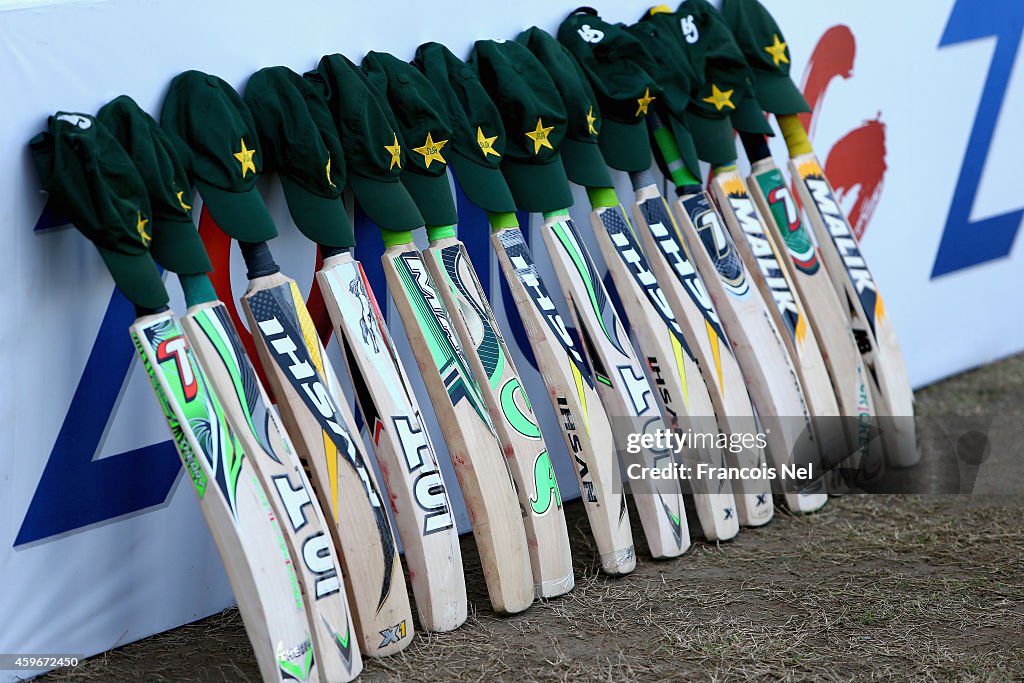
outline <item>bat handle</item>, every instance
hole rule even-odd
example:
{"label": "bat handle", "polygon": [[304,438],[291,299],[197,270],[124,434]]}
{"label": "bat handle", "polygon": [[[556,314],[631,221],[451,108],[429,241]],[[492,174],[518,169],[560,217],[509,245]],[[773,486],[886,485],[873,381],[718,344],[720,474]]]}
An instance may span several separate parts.
{"label": "bat handle", "polygon": [[162,313],[169,310],[169,306],[165,305],[155,308],[145,307],[133,304],[135,311],[136,318],[140,318],[144,316]]}
{"label": "bat handle", "polygon": [[641,189],[655,184],[656,182],[653,175],[649,169],[637,172],[631,172],[629,175],[634,191],[638,191]]}
{"label": "bat handle", "polygon": [[325,260],[332,257],[344,254],[350,251],[350,248],[346,247],[337,247],[320,244],[319,246],[322,258]]}
{"label": "bat handle", "polygon": [[239,241],[239,245],[242,255],[247,267],[247,278],[251,280],[281,271],[273,257],[266,242],[252,243]]}
{"label": "bat handle", "polygon": [[740,131],[739,135],[749,161],[753,164],[770,156],[770,152],[767,141],[767,137],[764,134],[744,132]]}

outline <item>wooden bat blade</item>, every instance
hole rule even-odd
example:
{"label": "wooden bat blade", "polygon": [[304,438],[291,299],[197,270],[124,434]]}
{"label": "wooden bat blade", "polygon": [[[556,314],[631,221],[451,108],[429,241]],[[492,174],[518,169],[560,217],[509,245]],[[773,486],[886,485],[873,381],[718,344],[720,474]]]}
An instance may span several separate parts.
{"label": "wooden bat blade", "polygon": [[139,317],[129,331],[158,398],[186,472],[198,494],[200,508],[208,524],[226,570],[264,681],[320,680],[311,639],[304,600],[282,532],[267,495],[235,435],[173,315],[162,313]]}
{"label": "wooden bat blade", "polygon": [[[681,433],[717,434],[717,426],[711,398],[698,366],[697,360],[652,270],[622,207],[599,208],[591,213],[591,223],[628,319],[663,415],[673,428]],[[696,507],[705,535],[712,540],[726,540],[739,532],[739,519],[730,481],[722,480],[713,483],[702,480],[691,483]],[[689,459],[691,465],[698,461],[719,466],[726,466],[722,450],[712,446],[692,450],[698,457]]]}
{"label": "wooden bat blade", "polygon": [[429,631],[450,631],[464,623],[467,615],[467,595],[459,541],[445,482],[438,468],[437,458],[419,407],[380,310],[360,264],[349,253],[328,258],[316,276],[347,364],[361,410],[369,429],[403,546],[421,627]]}
{"label": "wooden bat blade", "polygon": [[898,466],[911,466],[919,461],[913,417],[913,393],[895,332],[874,279],[861,253],[856,239],[814,154],[810,153],[792,158],[789,163],[791,175],[814,232],[823,259],[839,297],[856,315],[851,318],[855,336],[867,369],[878,415],[888,462]]}
{"label": "wooden bat blade", "polygon": [[515,486],[494,433],[487,409],[452,327],[452,323],[420,254],[412,245],[395,245],[387,248],[381,258],[390,292],[398,310],[436,413],[473,523],[473,530],[492,606],[500,614],[521,612],[531,605],[534,593],[527,542]]}
{"label": "wooden bat blade", "polygon": [[[583,346],[595,374],[598,391],[606,412],[613,421],[618,453],[626,453],[627,439],[632,434],[665,432],[668,428],[661,414],[659,403],[591,259],[573,222],[566,216],[549,218],[542,228],[545,243],[571,314],[571,318],[583,341]],[[689,534],[685,531],[685,508],[679,482],[672,479],[658,481],[644,478],[629,481],[652,556],[656,558],[677,557],[689,547]],[[642,467],[654,468],[660,459],[651,449],[640,447],[637,460]],[[721,531],[714,525],[719,515],[713,515],[709,536]],[[624,459],[622,465],[633,464]]]}
{"label": "wooden bat blade", "polygon": [[316,660],[324,680],[353,680],[361,670],[361,662],[339,562],[325,517],[288,436],[279,421],[233,327],[226,309],[220,301],[191,307],[181,322],[194,354],[238,439],[265,489],[275,514],[280,523],[304,593]]}
{"label": "wooden bat blade", "polygon": [[[800,218],[800,212],[781,173],[769,157],[754,163],[749,182],[751,193],[758,204],[770,233],[778,245],[786,245],[780,259],[805,304],[805,311],[822,350],[826,366],[843,420],[848,450],[853,456],[840,467],[851,469],[855,476],[870,480],[880,476],[884,467],[884,452],[881,438],[872,438],[871,426],[875,413],[868,376],[847,315],[825,269],[821,264],[815,244]],[[832,479],[830,489],[845,483]]]}
{"label": "wooden bat blade", "polygon": [[[740,369],[711,298],[693,263],[679,229],[664,200],[653,185],[638,189],[634,209],[640,236],[652,269],[695,356],[711,399],[720,432],[726,435],[756,434],[757,429],[752,406]],[[746,478],[732,482],[740,524],[747,526],[758,526],[769,523],[774,513],[770,483],[764,479]],[[763,468],[766,464],[765,450],[754,443],[735,449],[725,449],[725,458],[731,468]]]}
{"label": "wooden bat blade", "polygon": [[538,597],[549,598],[568,593],[575,584],[567,529],[563,511],[561,495],[545,442],[524,387],[464,245],[453,236],[433,241],[424,254],[424,262],[439,290],[484,398],[504,455],[515,482],[521,507],[525,512],[523,519],[529,549],[533,580]]}
{"label": "wooden bat blade", "polygon": [[260,358],[278,401],[287,430],[310,477],[325,513],[331,515],[329,526],[340,553],[360,645],[365,656],[383,656],[402,650],[412,641],[413,629],[407,592],[393,534],[376,478],[363,454],[347,403],[337,399],[337,384],[294,281],[278,273],[251,280],[242,301]]}
{"label": "wooden bat blade", "polygon": [[716,172],[712,182],[712,193],[749,277],[761,294],[791,361],[812,419],[812,428],[825,463],[840,463],[850,454],[839,418],[839,408],[814,330],[809,324],[803,302],[780,261],[780,253],[772,238],[766,231],[764,220],[738,171]]}
{"label": "wooden bat blade", "polygon": [[[779,472],[795,464],[818,463],[819,455],[799,381],[766,304],[754,288],[729,236],[704,193],[699,193],[680,199],[676,204],[680,228],[704,282],[723,320],[760,421],[764,425],[769,454]],[[821,508],[827,501],[823,479],[819,478],[798,493],[786,493],[787,504],[795,511],[808,512]]]}
{"label": "wooden bat blade", "polygon": [[568,450],[571,456],[603,571],[611,575],[628,574],[634,570],[636,561],[625,498],[615,486],[617,467],[612,429],[580,350],[580,343],[565,325],[538,272],[519,228],[505,228],[492,233],[491,241],[532,347]]}

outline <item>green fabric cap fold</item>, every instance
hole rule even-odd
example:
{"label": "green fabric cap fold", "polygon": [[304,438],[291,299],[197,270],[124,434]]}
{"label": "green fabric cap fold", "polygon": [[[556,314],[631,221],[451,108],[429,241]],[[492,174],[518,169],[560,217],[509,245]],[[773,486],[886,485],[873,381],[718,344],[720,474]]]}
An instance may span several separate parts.
{"label": "green fabric cap fold", "polygon": [[530,212],[546,212],[570,207],[573,201],[564,167],[558,152],[567,130],[566,110],[556,87],[545,69],[525,46],[513,41],[480,40],[475,43],[469,61],[500,112],[507,138],[501,169],[519,209]]}
{"label": "green fabric cap fold", "polygon": [[377,92],[362,71],[342,54],[323,56],[316,70],[303,75],[319,92],[327,102],[344,149],[349,183],[360,205],[372,221],[385,230],[406,231],[420,227],[425,223],[412,198],[400,180],[401,171],[406,162],[408,152],[381,93]]}
{"label": "green fabric cap fold", "polygon": [[278,234],[273,221],[256,186],[263,162],[259,141],[251,114],[242,99],[228,83],[215,76],[196,71],[185,71],[172,81],[162,109],[161,122],[190,178],[196,185],[210,214],[225,233],[240,241],[256,243],[271,239]]}
{"label": "green fabric cap fold", "polygon": [[355,243],[353,227],[343,204],[342,192],[346,182],[345,155],[327,104],[311,84],[289,68],[277,66],[262,69],[251,76],[246,86],[244,98],[254,118],[264,154],[265,170],[278,172],[290,214],[295,224],[308,238],[321,245],[338,248],[351,248]]}
{"label": "green fabric cap fold", "polygon": [[567,113],[568,128],[559,151],[568,177],[572,182],[585,187],[612,187],[613,183],[598,144],[601,122],[601,115],[596,96],[577,62],[564,46],[548,33],[537,27],[532,27],[517,36],[517,41],[525,45],[544,67],[557,87]]}
{"label": "green fabric cap fold", "polygon": [[603,121],[599,144],[605,159],[612,168],[632,172],[647,170],[651,165],[651,151],[645,118],[650,106],[661,97],[661,88],[654,78],[654,60],[645,46],[619,24],[611,24],[601,19],[592,8],[580,8],[568,16],[559,27],[558,39],[576,59],[596,94]]}
{"label": "green fabric cap fold", "polygon": [[148,252],[151,236],[151,215],[146,186],[128,155],[109,131],[89,115],[60,112],[48,118],[48,130],[30,140],[30,151],[42,184],[56,208],[70,217],[75,227],[94,243],[119,288],[137,307],[153,310],[165,307],[169,300],[158,270]]}
{"label": "green fabric cap fold", "polygon": [[500,167],[505,151],[506,134],[499,112],[480,82],[474,70],[457,57],[446,47],[438,43],[425,43],[418,48],[413,63],[432,84],[446,110],[452,131],[451,152],[446,157],[464,193],[475,204],[488,211],[499,212],[511,212],[515,210],[515,203]]}
{"label": "green fabric cap fold", "polygon": [[642,21],[626,29],[647,47],[653,61],[651,75],[655,77],[662,89],[662,94],[653,106],[676,140],[681,156],[681,161],[694,176],[700,177],[699,161],[692,137],[686,125],[685,114],[692,94],[703,81],[703,74],[696,71],[679,39],[679,25],[671,14],[658,15],[669,23],[667,27],[662,20]]}
{"label": "green fabric cap fold", "polygon": [[732,125],[740,131],[773,135],[755,95],[751,70],[722,16],[707,0],[685,0],[676,11],[685,46],[689,46],[692,60],[699,64],[701,59],[695,54],[703,52],[702,58],[705,69],[705,82],[691,102],[701,114],[709,118],[728,116],[732,119]]}
{"label": "green fabric cap fold", "polygon": [[809,104],[790,77],[790,53],[784,37],[776,22],[764,6],[756,0],[723,0],[722,14],[751,70],[758,101],[769,112],[780,115],[792,114],[811,111]]}
{"label": "green fabric cap fold", "polygon": [[122,95],[103,106],[96,115],[96,121],[115,137],[133,162],[146,187],[152,213],[150,255],[161,266],[175,273],[186,274],[207,273],[214,269],[194,223],[191,208],[191,188],[185,171],[166,134],[156,121],[128,96]]}
{"label": "green fabric cap fold", "polygon": [[414,200],[427,226],[451,225],[457,222],[457,214],[446,170],[450,144],[453,136],[446,108],[431,83],[416,67],[389,54],[370,51],[363,59],[362,67],[372,84],[385,95],[402,137],[408,144],[406,164],[401,175],[402,182]]}

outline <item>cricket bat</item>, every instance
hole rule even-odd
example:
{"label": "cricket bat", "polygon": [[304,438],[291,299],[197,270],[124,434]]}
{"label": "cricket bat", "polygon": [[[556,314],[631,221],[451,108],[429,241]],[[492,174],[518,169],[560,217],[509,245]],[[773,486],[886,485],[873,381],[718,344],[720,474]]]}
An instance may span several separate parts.
{"label": "cricket bat", "polygon": [[[766,304],[755,289],[730,237],[705,192],[694,187],[692,192],[685,192],[675,204],[681,234],[690,246],[690,252],[727,331],[766,437],[769,454],[779,475],[789,466],[819,466],[819,453],[799,380]],[[809,474],[817,479],[798,491],[786,491],[786,503],[793,512],[812,512],[827,503],[823,474],[812,470]]]}
{"label": "cricket bat", "polygon": [[[655,275],[624,209],[616,196],[610,206],[594,205],[590,216],[591,224],[641,353],[653,382],[665,416],[682,434],[718,436],[717,422],[710,392],[701,374],[698,360]],[[715,481],[711,494],[725,500],[729,504],[720,506],[721,524],[736,525],[738,530],[739,518],[733,485],[726,480]],[[689,450],[698,454],[690,463],[703,462],[720,467],[727,466],[723,449],[715,442],[702,441],[690,445]],[[699,492],[711,486],[711,481],[702,480],[690,485],[699,504],[696,509],[702,521],[713,510]]]}
{"label": "cricket bat", "polygon": [[[176,317],[167,308],[168,296],[147,251],[152,240],[150,206],[146,198],[147,188],[129,156],[109,132],[88,115],[60,112],[48,119],[48,130],[30,140],[31,154],[43,185],[68,212],[75,227],[98,246],[122,256],[133,255],[135,275],[124,279],[126,295],[135,303],[136,317],[128,332],[156,395],[186,473],[196,491],[198,503],[222,561],[264,681],[321,681],[303,593],[295,569],[295,562],[269,496],[196,359]],[[359,670],[358,651],[353,658],[353,677]],[[118,284],[118,271],[110,270]]]}
{"label": "cricket bat", "polygon": [[[220,301],[190,302],[187,312],[181,319],[181,327],[194,356],[238,441],[266,491],[275,516],[282,527],[306,604],[315,660],[322,680],[350,681],[357,676],[362,666],[340,567],[328,525],[312,487],[233,327],[227,310]],[[188,296],[188,278],[206,278],[205,274],[180,277]]]}
{"label": "cricket bat", "polygon": [[764,217],[769,233],[777,245],[785,245],[785,252],[778,258],[805,304],[805,311],[811,327],[818,339],[842,416],[849,452],[856,454],[840,468],[856,469],[857,475],[871,480],[880,475],[884,466],[884,452],[881,439],[873,438],[871,426],[875,411],[867,374],[847,315],[820,259],[814,242],[801,219],[800,211],[781,173],[770,156],[764,136],[742,136],[752,165],[748,186]]}
{"label": "cricket bat", "polygon": [[472,521],[474,534],[492,607],[499,614],[518,613],[528,608],[534,599],[534,588],[526,535],[515,485],[495,434],[486,405],[454,331],[451,319],[420,253],[412,242],[411,233],[383,232],[387,246],[381,258],[390,293],[401,318],[440,424]]}
{"label": "cricket bat", "polygon": [[[305,603],[282,529],[257,474],[225,417],[222,408],[188,345],[177,319],[168,311],[140,315],[130,328],[131,337],[162,408],[177,449],[198,496],[200,506],[220,554],[264,681],[321,681],[314,657]],[[353,659],[358,674],[358,652]]]}
{"label": "cricket bat", "polygon": [[[733,350],[708,291],[696,269],[674,218],[649,173],[630,174],[636,194],[633,209],[639,236],[651,268],[694,356],[711,399],[719,432],[729,437],[756,434],[758,430],[748,392]],[[759,526],[769,523],[774,513],[770,482],[762,479],[747,477],[732,482],[740,525]],[[754,442],[724,449],[729,467],[761,469],[767,465],[764,449]]]}
{"label": "cricket bat", "polygon": [[360,647],[364,655],[378,657],[395,653],[409,645],[414,631],[406,587],[395,540],[379,484],[362,447],[352,413],[341,392],[336,375],[324,351],[295,281],[281,274],[265,243],[240,243],[248,270],[249,285],[241,300],[263,366],[278,403],[285,426],[312,481],[324,512],[330,515],[332,537],[339,548]]}
{"label": "cricket bat", "polygon": [[[225,307],[218,299],[206,271],[210,269],[199,234],[192,223],[190,208],[176,188],[189,186],[160,126],[127,97],[120,97],[104,107],[96,117],[121,144],[146,187],[153,211],[151,255],[162,267],[177,273],[189,309],[180,320],[183,340],[207,386],[266,495],[273,516],[280,526],[284,541],[305,606],[311,647],[302,657],[316,669],[321,680],[350,681],[358,675],[362,667],[338,558],[321,508],[291,444],[244,349]],[[173,214],[169,215],[168,206],[174,195]],[[219,475],[231,477],[227,467]]]}
{"label": "cricket bat", "polygon": [[[603,283],[575,225],[565,211],[546,215],[541,231],[574,323],[581,336],[605,410],[615,421],[616,444],[624,466],[633,463],[623,438],[630,434],[665,432],[669,427],[662,412],[665,407],[665,397],[674,398],[670,391],[655,392],[615,310]],[[629,482],[652,556],[656,558],[675,557],[685,552],[689,539],[683,537],[682,527],[685,519],[682,491],[677,480],[634,479]],[[738,531],[730,489],[726,494],[696,497],[695,502],[705,535],[711,540],[727,540]],[[641,447],[636,460],[645,467],[656,468],[672,462],[672,454]],[[678,424],[678,414],[684,407],[670,400],[666,414]]]}
{"label": "cricket bat", "polygon": [[410,383],[362,267],[349,250],[320,249],[326,255],[315,277],[325,302],[363,414],[390,499],[392,514],[402,541],[420,625],[429,632],[452,631],[467,620],[467,597],[459,539],[445,482],[438,467],[436,454]]}
{"label": "cricket bat", "polygon": [[796,115],[777,117],[790,151],[789,169],[791,177],[816,239],[822,259],[836,291],[848,312],[856,341],[867,371],[888,463],[897,466],[911,466],[919,462],[914,419],[913,394],[895,330],[886,312],[882,297],[848,221]]}
{"label": "cricket bat", "polygon": [[649,118],[657,151],[677,186],[678,199],[673,203],[680,238],[690,245],[689,252],[711,299],[720,315],[759,421],[763,428],[762,435],[778,476],[795,465],[812,468],[807,472],[814,480],[796,492],[791,484],[783,487],[780,479],[773,479],[784,491],[787,504],[793,511],[808,512],[818,509],[827,502],[818,446],[811,427],[810,418],[799,380],[766,304],[757,290],[751,287],[745,267],[709,198],[699,185],[688,180],[675,139],[657,115]]}
{"label": "cricket bat", "polygon": [[589,369],[585,364],[579,339],[565,324],[538,271],[513,214],[491,214],[492,233],[491,241],[529,340],[574,467],[602,569],[608,575],[623,575],[632,572],[636,563],[633,541],[625,498],[620,488],[616,489],[617,461],[611,424],[603,408]]}
{"label": "cricket bat", "polygon": [[757,288],[765,302],[794,369],[812,420],[813,431],[826,466],[830,468],[844,461],[850,454],[842,428],[838,403],[814,329],[809,324],[805,306],[788,273],[781,264],[782,256],[774,238],[768,233],[761,213],[740,173],[734,168],[716,170],[711,180],[711,192],[750,280]]}
{"label": "cricket bat", "polygon": [[465,246],[452,229],[427,227],[430,247],[423,252],[424,260],[447,310],[485,401],[489,414],[518,493],[529,550],[534,587],[538,597],[551,598],[569,592],[575,584],[567,529],[562,506],[561,495],[547,448],[530,401]]}

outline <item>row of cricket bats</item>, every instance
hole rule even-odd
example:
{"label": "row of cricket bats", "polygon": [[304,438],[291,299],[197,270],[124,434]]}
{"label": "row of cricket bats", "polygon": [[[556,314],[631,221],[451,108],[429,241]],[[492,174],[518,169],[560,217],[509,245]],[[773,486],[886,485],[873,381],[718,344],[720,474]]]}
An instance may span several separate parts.
{"label": "row of cricket bats", "polygon": [[[911,465],[917,455],[913,432],[898,420],[873,439],[871,418],[912,414],[912,396],[896,339],[870,272],[814,153],[789,160],[791,175],[814,237],[770,156],[753,160],[749,179],[729,171],[713,176],[710,196],[700,187],[679,187],[676,200],[665,201],[650,173],[634,174],[632,217],[617,202],[594,206],[589,219],[622,309],[617,310],[576,225],[566,212],[546,216],[540,230],[567,308],[559,311],[519,227],[508,216],[494,222],[491,242],[531,345],[579,485],[602,570],[611,575],[629,574],[636,562],[627,504],[618,481],[627,457],[656,468],[675,459],[673,452],[624,453],[627,432],[672,429],[729,434],[766,433],[767,448],[722,449],[704,446],[685,456],[695,462],[754,468],[762,463],[825,462],[876,478],[887,454],[890,464]],[[266,243],[241,243],[250,282],[240,301],[277,409],[273,408],[222,301],[193,299],[181,319],[167,311],[139,316],[131,331],[225,564],[265,680],[352,680],[361,670],[361,655],[386,656],[406,648],[413,636],[413,616],[395,538],[401,538],[420,627],[433,632],[455,629],[467,618],[465,578],[449,494],[411,384],[359,261],[348,251],[327,252],[316,276],[384,482],[378,482],[349,405],[295,282],[279,272]],[[412,347],[469,512],[491,604],[502,615],[526,610],[535,598],[563,595],[575,585],[568,534],[549,450],[533,408],[465,247],[451,231],[440,231],[422,254],[412,242],[388,245],[382,257],[387,285]],[[771,483],[755,481],[628,481],[652,557],[682,555],[691,544],[683,497],[688,494],[708,540],[728,540],[743,526],[764,525],[773,515]],[[827,482],[821,477],[804,490],[784,492],[790,510],[811,512],[827,502]],[[835,474],[828,483],[837,491],[848,481]]]}

